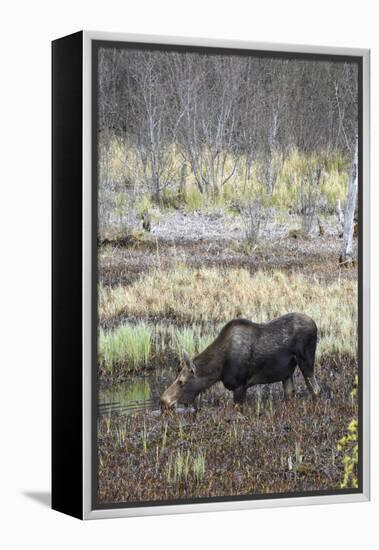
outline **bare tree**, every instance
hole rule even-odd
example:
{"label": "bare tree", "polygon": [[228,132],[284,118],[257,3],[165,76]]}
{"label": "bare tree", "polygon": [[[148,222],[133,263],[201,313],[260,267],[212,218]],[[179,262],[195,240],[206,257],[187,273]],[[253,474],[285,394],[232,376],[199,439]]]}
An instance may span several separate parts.
{"label": "bare tree", "polygon": [[237,58],[215,56],[203,57],[196,54],[175,54],[171,59],[171,82],[180,118],[180,124],[178,130],[184,158],[191,166],[196,182],[201,193],[208,192],[218,194],[220,190],[234,175],[239,159],[239,152],[235,138],[237,122],[237,113],[241,80],[242,62]]}
{"label": "bare tree", "polygon": [[[107,48],[101,48],[99,54],[99,129],[100,187],[112,192],[126,191],[135,193],[149,190],[153,199],[159,201],[165,189],[175,187],[179,193],[187,178],[195,181],[201,193],[219,193],[228,182],[250,184],[253,170],[269,194],[273,194],[283,161],[293,147],[307,155],[310,151],[351,155],[354,146],[350,136],[355,136],[357,123],[357,66],[353,63],[272,58],[253,56],[206,54],[187,52]],[[113,167],[116,163],[119,171],[116,179]],[[181,169],[184,162],[187,168],[185,177]]]}
{"label": "bare tree", "polygon": [[175,115],[170,107],[170,102],[164,72],[165,61],[168,53],[158,51],[158,55],[153,55],[149,52],[139,52],[132,70],[132,74],[136,85],[136,97],[138,120],[137,149],[139,158],[141,162],[145,176],[145,180],[151,184],[152,198],[159,203],[162,188],[166,186],[172,177],[173,172],[172,157],[169,153],[169,146],[175,142],[175,123],[167,124],[169,117],[174,117]]}

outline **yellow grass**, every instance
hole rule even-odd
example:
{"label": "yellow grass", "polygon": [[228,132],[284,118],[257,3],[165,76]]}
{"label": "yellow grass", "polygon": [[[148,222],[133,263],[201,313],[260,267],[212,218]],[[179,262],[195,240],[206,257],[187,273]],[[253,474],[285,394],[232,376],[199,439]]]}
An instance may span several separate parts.
{"label": "yellow grass", "polygon": [[330,352],[355,354],[357,339],[357,281],[343,280],[327,284],[308,279],[299,274],[288,274],[278,271],[270,273],[261,271],[252,275],[245,269],[229,269],[209,268],[195,269],[180,265],[169,271],[155,270],[143,276],[131,286],[109,289],[99,288],[99,316],[102,321],[121,315],[143,318],[149,316],[172,319],[184,323],[208,321],[216,323],[226,322],[239,315],[257,322],[265,322],[286,313],[295,311],[305,313],[314,319],[318,327],[320,336],[319,353]]}
{"label": "yellow grass", "polygon": [[[218,194],[202,195],[199,191],[194,174],[188,164],[184,197],[180,198],[190,211],[213,206],[226,206],[238,199],[250,199],[258,196],[267,199],[269,206],[285,209],[296,204],[299,175],[306,173],[309,167],[322,168],[322,176],[319,187],[319,193],[333,209],[338,199],[343,201],[346,196],[350,165],[339,154],[331,154],[321,151],[304,154],[293,147],[285,157],[275,153],[272,160],[277,171],[277,179],[273,195],[267,198],[267,188],[262,173],[268,159],[257,158],[247,171],[246,158],[243,154],[236,159],[232,153],[225,153],[225,174],[233,174],[227,184],[220,188]],[[151,179],[151,166],[144,167],[134,147],[123,142],[113,138],[108,149],[100,146],[100,170],[103,178],[119,184],[121,190],[125,182],[133,183],[133,188],[145,190],[145,178]],[[162,195],[176,193],[181,177],[183,155],[178,144],[172,144],[166,147],[164,154],[166,160],[161,178],[176,183],[176,189],[162,189]],[[205,146],[201,156],[200,172],[205,173],[211,153]],[[118,194],[125,194],[124,201],[129,202],[130,188],[126,189]]]}

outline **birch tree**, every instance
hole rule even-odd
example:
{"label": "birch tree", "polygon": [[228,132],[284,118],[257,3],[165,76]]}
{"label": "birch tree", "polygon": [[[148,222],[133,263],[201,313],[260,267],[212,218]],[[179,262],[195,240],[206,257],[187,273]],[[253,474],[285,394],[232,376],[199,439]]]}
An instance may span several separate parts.
{"label": "birch tree", "polygon": [[343,242],[340,257],[340,263],[346,263],[352,260],[353,246],[354,216],[356,204],[358,183],[358,138],[356,135],[353,159],[349,183],[348,194],[345,212],[344,221]]}

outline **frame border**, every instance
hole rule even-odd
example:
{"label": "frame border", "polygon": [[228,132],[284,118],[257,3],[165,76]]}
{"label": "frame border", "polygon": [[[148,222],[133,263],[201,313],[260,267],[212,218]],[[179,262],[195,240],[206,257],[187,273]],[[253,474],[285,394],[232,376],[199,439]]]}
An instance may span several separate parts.
{"label": "frame border", "polygon": [[52,497],[51,508],[81,519],[83,511],[82,444],[82,244],[80,237],[82,230],[82,135],[83,121],[82,80],[83,35],[81,31],[51,42],[52,72],[51,76],[52,94],[52,147],[51,151],[52,163],[51,179],[52,199],[51,205],[52,221],[51,227],[52,237],[51,342],[52,346],[51,367],[51,429],[51,481]]}
{"label": "frame border", "polygon": [[[83,519],[93,519],[232,510],[366,501],[370,500],[370,378],[370,166],[370,50],[366,49],[284,44],[167,36],[83,31],[83,232],[82,237],[83,255],[82,298],[83,316],[82,336],[83,348],[83,465]],[[360,142],[359,153],[360,214],[359,225],[359,249],[361,261],[359,265],[359,310],[361,315],[360,334],[360,370],[361,378],[359,386],[360,408],[360,472],[362,483],[360,489],[326,491],[304,496],[283,494],[271,495],[213,497],[224,500],[205,499],[195,503],[187,499],[183,502],[164,503],[160,501],[149,503],[115,503],[98,507],[93,505],[92,487],[95,474],[93,466],[93,439],[96,435],[96,426],[92,421],[93,415],[92,406],[96,392],[93,382],[92,367],[94,353],[93,322],[96,312],[92,311],[96,289],[92,282],[97,263],[93,253],[93,236],[97,221],[96,214],[97,201],[92,192],[93,157],[92,151],[96,142],[92,125],[93,115],[95,107],[92,103],[92,44],[96,41],[129,43],[130,47],[163,46],[180,49],[195,49],[208,48],[253,51],[260,54],[309,58],[313,56],[318,59],[324,55],[329,58],[347,58],[351,61],[357,61],[362,85],[359,125]]]}

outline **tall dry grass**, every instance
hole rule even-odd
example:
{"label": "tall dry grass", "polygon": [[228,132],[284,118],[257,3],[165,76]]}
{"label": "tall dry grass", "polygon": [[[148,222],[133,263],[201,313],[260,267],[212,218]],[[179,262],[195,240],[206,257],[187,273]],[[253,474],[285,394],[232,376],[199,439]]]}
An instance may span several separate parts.
{"label": "tall dry grass", "polygon": [[145,275],[129,287],[99,288],[99,321],[104,322],[122,316],[146,319],[152,316],[156,319],[170,319],[180,324],[205,323],[224,323],[236,317],[244,317],[257,322],[266,322],[286,313],[295,311],[305,313],[314,319],[319,329],[319,353],[334,353],[355,355],[357,343],[357,282],[349,280],[337,280],[329,285],[315,279],[311,280],[299,274],[288,274],[278,271],[270,273],[260,271],[251,275],[247,269],[191,268],[183,265],[171,270],[155,270]]}

